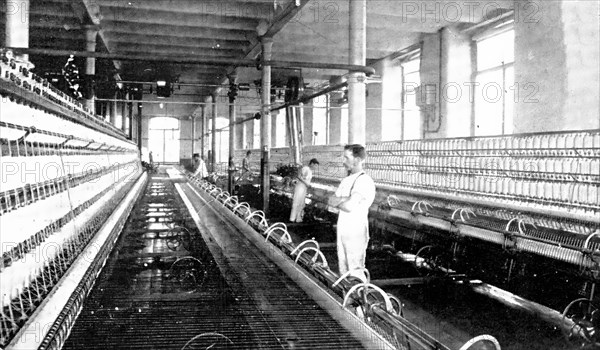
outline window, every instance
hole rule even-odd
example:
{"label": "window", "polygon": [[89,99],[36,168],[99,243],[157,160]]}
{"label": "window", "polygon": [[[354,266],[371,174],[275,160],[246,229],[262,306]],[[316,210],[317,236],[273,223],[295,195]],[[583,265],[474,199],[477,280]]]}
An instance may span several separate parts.
{"label": "window", "polygon": [[416,50],[406,56],[392,67],[387,68],[383,78],[383,92],[382,127],[382,141],[389,141],[411,139],[420,139],[422,132],[421,112],[416,103],[417,88],[420,84],[420,51]]}
{"label": "window", "polygon": [[260,119],[256,119],[252,122],[254,123],[253,130],[253,142],[250,146],[250,148],[256,149],[260,149],[261,147],[261,128],[260,123],[261,123]]}
{"label": "window", "polygon": [[275,133],[275,147],[279,148],[286,146],[287,130],[286,114],[285,110],[280,110],[278,114],[271,114],[275,125],[273,126],[276,128]]}
{"label": "window", "polygon": [[420,85],[420,57],[405,62],[401,64],[402,72],[402,87],[403,85],[402,98],[403,103],[402,110],[403,132],[403,140],[422,139],[422,130],[421,113],[416,100],[417,95],[416,91],[416,87]]}
{"label": "window", "polygon": [[349,134],[349,109],[348,104],[343,104],[340,108],[341,115],[340,140],[340,144],[348,144]]}
{"label": "window", "polygon": [[483,136],[509,134],[513,133],[514,97],[514,30],[511,29],[485,36],[476,41],[477,57],[477,68],[475,80],[475,132],[475,136]]}
{"label": "window", "polygon": [[323,145],[327,144],[327,126],[329,98],[329,95],[323,95],[313,99],[313,145]]}
{"label": "window", "polygon": [[401,64],[395,64],[387,67],[382,77],[382,109],[381,113],[382,117],[382,126],[381,141],[393,141],[402,139],[402,99],[398,96],[403,96],[402,71]]}

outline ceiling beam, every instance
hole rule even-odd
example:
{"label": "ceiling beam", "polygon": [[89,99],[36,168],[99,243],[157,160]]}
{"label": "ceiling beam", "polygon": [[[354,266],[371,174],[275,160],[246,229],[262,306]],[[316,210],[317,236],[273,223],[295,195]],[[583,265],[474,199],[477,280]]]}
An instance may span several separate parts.
{"label": "ceiling beam", "polygon": [[125,22],[132,23],[143,23],[155,25],[169,25],[189,27],[208,27],[220,29],[232,29],[254,31],[259,20],[245,17],[229,17],[216,14],[212,15],[181,13],[176,13],[169,11],[144,11],[127,8],[121,8],[101,7],[102,19],[117,23]]}
{"label": "ceiling beam", "polygon": [[[297,6],[296,4],[296,0],[290,0],[285,8],[271,20],[268,24],[264,21],[258,26],[257,31],[249,40],[251,41],[251,45],[244,56],[245,59],[256,59],[262,50],[261,44],[257,36],[273,37],[282,30],[285,26],[290,21],[305,7],[309,0],[301,0]],[[228,75],[234,72],[237,67],[228,67]],[[261,34],[260,30],[261,24],[264,26],[265,31]],[[222,85],[228,80],[224,78],[221,82]],[[219,89],[215,90],[218,94]]]}
{"label": "ceiling beam", "polygon": [[[74,12],[79,19],[82,25],[92,25],[97,27],[101,27],[101,17],[100,10],[98,6],[95,2],[88,0],[76,0],[71,2],[71,6]],[[104,38],[104,33],[100,30],[98,33],[98,37],[102,45],[106,48],[107,52],[111,53],[111,49],[109,44],[105,37]],[[117,60],[113,60],[114,68],[118,71],[121,67],[121,62]]]}
{"label": "ceiling beam", "polygon": [[113,52],[118,54],[135,53],[142,55],[145,54],[175,55],[182,56],[190,56],[202,58],[203,57],[224,57],[237,58],[244,52],[241,50],[217,50],[171,45],[154,45],[142,44],[122,43],[114,44],[113,42]]}
{"label": "ceiling beam", "polygon": [[187,47],[225,49],[239,49],[249,44],[248,41],[242,40],[224,40],[201,38],[186,38],[162,35],[156,35],[150,36],[138,34],[108,32],[104,34],[112,44],[123,43],[149,44],[152,45],[173,45]]}
{"label": "ceiling beam", "polygon": [[230,1],[226,0],[218,1],[178,1],[175,7],[173,2],[138,0],[125,1],[103,0],[96,0],[103,7],[108,7],[116,9],[130,9],[136,11],[167,11],[175,13],[198,15],[216,15],[226,17],[241,17],[257,19],[270,18],[274,17],[274,10],[273,1]]}
{"label": "ceiling beam", "polygon": [[169,25],[156,26],[151,24],[141,23],[116,22],[105,19],[102,23],[102,29],[105,34],[112,33],[116,34],[125,33],[141,35],[163,35],[186,38],[198,38],[242,41],[247,40],[247,35],[248,31],[236,30],[228,30],[226,31],[215,29],[209,26],[203,27],[196,27]]}

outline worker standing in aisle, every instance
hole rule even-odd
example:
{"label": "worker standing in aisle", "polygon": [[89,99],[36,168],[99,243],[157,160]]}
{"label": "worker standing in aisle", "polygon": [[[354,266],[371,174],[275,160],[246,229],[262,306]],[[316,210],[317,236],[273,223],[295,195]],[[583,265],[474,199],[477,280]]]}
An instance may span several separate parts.
{"label": "worker standing in aisle", "polygon": [[244,157],[242,161],[242,165],[241,174],[239,180],[242,180],[247,179],[251,177],[250,164],[250,162],[251,150],[248,150],[245,157]]}
{"label": "worker standing in aisle", "polygon": [[[369,209],[374,200],[376,188],[373,179],[363,171],[363,164],[367,156],[365,148],[361,145],[355,144],[345,146],[343,156],[343,164],[349,175],[342,180],[334,196],[329,197],[328,204],[332,207],[340,209],[337,224],[337,248],[340,276],[349,271],[354,271],[365,267],[366,250],[369,238],[368,215]],[[366,277],[363,272],[349,273],[357,278]]]}
{"label": "worker standing in aisle", "polygon": [[195,153],[193,157],[194,159],[194,164],[196,167],[193,175],[200,178],[205,179],[208,175],[208,173],[206,165],[203,159],[202,159],[198,153]]}
{"label": "worker standing in aisle", "polygon": [[319,163],[317,159],[313,158],[309,162],[307,166],[303,166],[300,170],[296,178],[296,183],[294,191],[292,206],[290,217],[290,222],[303,222],[303,212],[305,205],[305,198],[313,176],[313,172],[316,168]]}

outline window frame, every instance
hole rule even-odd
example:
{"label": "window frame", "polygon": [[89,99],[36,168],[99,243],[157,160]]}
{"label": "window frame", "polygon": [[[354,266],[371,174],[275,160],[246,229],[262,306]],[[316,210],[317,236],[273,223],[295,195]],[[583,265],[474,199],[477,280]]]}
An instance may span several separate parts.
{"label": "window frame", "polygon": [[[512,68],[514,73],[514,40],[513,43],[513,61],[509,62],[501,61],[499,65],[478,70],[478,54],[479,52],[478,43],[506,33],[512,31],[514,36],[514,21],[512,18],[499,23],[497,22],[485,27],[477,33],[471,36],[472,44],[473,71],[472,76],[472,81],[476,83],[482,74],[498,72],[501,71],[502,77],[502,81],[498,82],[502,89],[501,104],[501,126],[500,133],[485,134],[477,135],[477,104],[482,98],[481,91],[479,86],[475,87],[476,91],[475,96],[472,102],[471,136],[509,135],[513,133],[506,133],[507,116],[506,112],[507,96],[507,80],[507,70]],[[511,120],[514,120],[514,110]]]}

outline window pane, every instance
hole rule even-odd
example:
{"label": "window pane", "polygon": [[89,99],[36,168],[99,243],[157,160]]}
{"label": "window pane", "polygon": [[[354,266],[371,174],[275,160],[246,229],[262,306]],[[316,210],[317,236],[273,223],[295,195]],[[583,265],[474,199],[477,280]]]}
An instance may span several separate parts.
{"label": "window pane", "polygon": [[421,130],[422,126],[421,119],[421,113],[417,110],[411,111],[404,111],[404,139],[409,140],[422,139]]}
{"label": "window pane", "polygon": [[150,129],[179,129],[179,120],[175,118],[169,117],[154,117],[150,119],[149,126]]}
{"label": "window pane", "polygon": [[420,59],[413,59],[413,60],[403,63],[402,66],[404,69],[406,75],[408,73],[419,72],[420,66]]}
{"label": "window pane", "polygon": [[349,105],[345,104],[341,107],[341,128],[340,143],[343,144],[347,144],[348,142],[348,136],[349,130],[348,132],[349,127],[348,122],[349,122],[348,117],[348,106]]}
{"label": "window pane", "polygon": [[[407,140],[422,139],[422,125],[420,108],[416,105],[416,95],[415,88],[420,85],[420,74],[418,69],[420,60],[418,59],[406,63],[405,66],[403,83],[404,83],[404,132],[403,138]],[[408,68],[417,69],[412,71]]]}
{"label": "window pane", "polygon": [[251,148],[256,149],[260,148],[260,121],[259,119],[255,119],[253,123],[254,123],[253,130],[253,142],[251,146]]}
{"label": "window pane", "polygon": [[402,98],[398,98],[403,94],[402,73],[403,69],[400,64],[398,64],[388,68],[382,78],[383,78],[381,89],[382,99],[382,109],[381,113],[382,123],[381,140],[384,141],[402,140]]}
{"label": "window pane", "polygon": [[286,114],[285,110],[281,110],[279,114],[272,116],[277,119],[276,120],[276,134],[275,147],[285,147],[286,145],[286,137],[287,133],[286,124]]}
{"label": "window pane", "polygon": [[480,84],[475,87],[475,136],[497,135],[502,133],[503,94],[502,87],[502,70],[500,69],[479,74],[476,83]]}
{"label": "window pane", "polygon": [[514,62],[514,29],[482,40],[477,42],[477,70],[480,71],[499,66],[504,62],[505,64]]}
{"label": "window pane", "polygon": [[514,113],[515,95],[517,91],[514,80],[514,67],[510,67],[506,68],[505,77],[505,105],[504,128],[504,134],[512,134],[514,131],[513,125],[514,117]]}
{"label": "window pane", "polygon": [[327,96],[323,95],[318,97],[313,100],[313,144],[318,145],[322,145],[326,144],[327,118]]}

